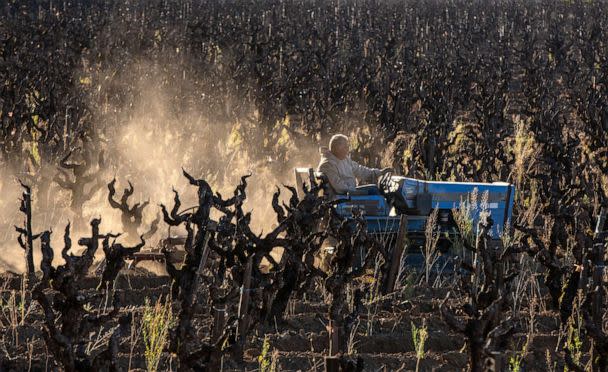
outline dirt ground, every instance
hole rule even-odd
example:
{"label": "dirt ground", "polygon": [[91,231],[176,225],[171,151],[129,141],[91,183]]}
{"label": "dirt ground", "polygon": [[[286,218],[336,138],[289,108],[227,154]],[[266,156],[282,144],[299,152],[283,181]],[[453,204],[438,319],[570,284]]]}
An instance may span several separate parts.
{"label": "dirt ground", "polygon": [[[421,371],[460,371],[467,367],[467,353],[462,335],[452,332],[439,315],[439,304],[448,290],[412,286],[368,305],[359,318],[358,325],[348,341],[350,356],[363,359],[365,371],[415,370],[417,358],[412,339],[412,325],[419,327],[425,324],[429,335],[424,347],[425,352],[419,366]],[[279,371],[324,371],[324,356],[328,354],[327,306],[320,291],[313,291],[302,298],[292,299],[283,323],[272,326],[258,325],[251,333],[246,343],[243,363],[236,363],[228,355],[224,357],[222,367],[224,371],[258,371],[264,338],[269,342],[269,358]],[[21,290],[20,277],[6,274],[1,277],[3,305],[0,333],[4,336],[4,345],[10,357],[17,357],[22,367],[34,370],[54,370],[42,337],[42,315],[39,307],[26,296],[24,311],[27,315],[23,323],[11,324],[9,299],[13,293],[18,296]],[[126,272],[119,276],[116,285],[123,313],[132,312],[134,316],[134,335],[122,338],[120,346],[120,364],[126,370],[146,370],[145,347],[141,334],[137,334],[141,319],[141,313],[146,300],[153,302],[169,293],[169,277],[150,274],[141,269],[139,272]],[[527,370],[545,370],[549,359],[559,360],[554,351],[558,341],[559,316],[554,311],[535,314],[533,337],[529,342],[523,364]],[[200,337],[206,339],[213,320],[209,307],[204,304],[204,299],[200,298],[201,306],[197,308],[196,322],[202,325]],[[526,320],[517,327],[508,347],[515,355],[525,344],[529,326]],[[89,277],[80,284],[84,291],[94,291],[99,278]],[[174,365],[171,355],[163,353],[159,370],[170,370]],[[91,335],[91,344],[99,343],[99,335]]]}

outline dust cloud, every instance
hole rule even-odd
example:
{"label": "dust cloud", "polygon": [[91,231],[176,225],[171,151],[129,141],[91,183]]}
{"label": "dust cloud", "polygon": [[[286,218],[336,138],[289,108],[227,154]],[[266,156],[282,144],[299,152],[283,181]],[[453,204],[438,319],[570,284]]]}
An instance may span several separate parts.
{"label": "dust cloud", "polygon": [[[140,233],[146,231],[151,221],[160,215],[160,203],[173,207],[173,188],[179,192],[183,209],[194,206],[196,191],[182,175],[182,167],[195,177],[207,179],[214,191],[218,191],[225,197],[230,197],[241,176],[251,173],[245,210],[252,212],[252,229],[258,233],[267,232],[276,224],[276,218],[271,206],[272,197],[277,186],[294,183],[293,168],[299,166],[315,166],[318,159],[318,144],[316,139],[294,141],[284,133],[282,145],[288,147],[289,158],[279,161],[266,157],[256,157],[248,149],[263,146],[242,135],[244,126],[253,125],[245,119],[232,122],[211,120],[214,114],[203,107],[177,107],[174,99],[176,86],[163,84],[166,68],[138,62],[130,69],[123,70],[113,83],[119,82],[133,92],[133,100],[126,105],[114,105],[91,98],[90,106],[97,119],[93,125],[99,134],[95,147],[103,150],[105,160],[103,169],[99,169],[98,181],[102,186],[83,206],[81,220],[70,209],[70,194],[49,179],[45,180],[51,196],[44,204],[37,199],[40,186],[33,184],[33,227],[35,232],[52,229],[52,245],[55,250],[55,264],[63,263],[59,253],[63,245],[63,231],[69,220],[72,224],[73,251],[78,252],[80,248],[76,243],[79,237],[88,235],[88,221],[97,217],[102,217],[101,232],[121,232],[120,211],[111,208],[107,200],[108,192],[107,183],[116,178],[117,200],[130,180],[136,190],[129,200],[130,203],[149,201]],[[18,212],[19,200],[22,191],[17,181],[20,172],[35,173],[29,166],[19,170],[3,168],[0,179],[0,252],[0,271],[22,272],[25,268],[22,249],[18,246],[13,225],[22,223],[23,215]],[[158,232],[145,245],[152,248],[168,233],[166,225],[161,221]],[[36,266],[40,260],[39,243],[36,241],[34,251]],[[46,171],[55,172],[59,165],[45,163]],[[74,162],[81,161],[81,155],[78,148],[73,155]],[[289,193],[283,188],[282,197],[288,197]]]}

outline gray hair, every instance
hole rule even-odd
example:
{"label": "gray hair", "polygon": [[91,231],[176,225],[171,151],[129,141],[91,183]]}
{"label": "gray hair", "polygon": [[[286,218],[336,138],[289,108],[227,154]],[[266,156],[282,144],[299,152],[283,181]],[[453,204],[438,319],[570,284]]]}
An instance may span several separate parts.
{"label": "gray hair", "polygon": [[335,134],[330,138],[329,145],[329,150],[333,152],[336,146],[340,143],[347,143],[347,145],[349,141],[348,137],[342,134]]}

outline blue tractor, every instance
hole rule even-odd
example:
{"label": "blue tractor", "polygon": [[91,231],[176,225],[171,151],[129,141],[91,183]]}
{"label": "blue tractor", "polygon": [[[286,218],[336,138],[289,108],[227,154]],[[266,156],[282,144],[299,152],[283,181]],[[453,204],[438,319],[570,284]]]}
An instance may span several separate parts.
{"label": "blue tractor", "polygon": [[[482,211],[490,214],[493,221],[491,235],[495,243],[499,246],[501,233],[510,227],[515,191],[514,185],[504,182],[485,183],[428,181],[393,175],[387,175],[379,180],[377,185],[367,185],[359,187],[353,194],[335,196],[343,201],[335,207],[340,215],[347,218],[352,217],[352,210],[356,208],[363,212],[369,232],[377,236],[382,242],[397,242],[405,239],[409,242],[406,260],[407,265],[422,266],[421,250],[424,245],[426,224],[432,212],[437,209],[437,227],[441,234],[438,246],[441,252],[449,255],[451,243],[458,232],[454,212],[464,206],[472,195],[477,195],[478,202],[483,200],[483,205],[472,209],[470,216],[472,226],[476,228]],[[314,172],[312,168],[296,168],[295,173],[298,193],[303,193],[302,185],[312,177],[322,178],[321,174]]]}

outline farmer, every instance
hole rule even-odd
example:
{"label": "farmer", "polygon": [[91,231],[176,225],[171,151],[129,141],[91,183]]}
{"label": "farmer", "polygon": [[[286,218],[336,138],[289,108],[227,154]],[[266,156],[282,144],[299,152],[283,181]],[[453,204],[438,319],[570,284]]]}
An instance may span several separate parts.
{"label": "farmer", "polygon": [[363,166],[350,159],[349,152],[349,141],[347,136],[340,134],[336,134],[331,137],[329,144],[329,150],[326,146],[320,148],[321,157],[317,171],[325,175],[329,181],[331,194],[342,194],[353,193],[356,191],[367,193],[367,187],[364,189],[357,189],[357,180],[362,184],[376,181],[379,176],[392,172],[392,168],[377,169]]}

